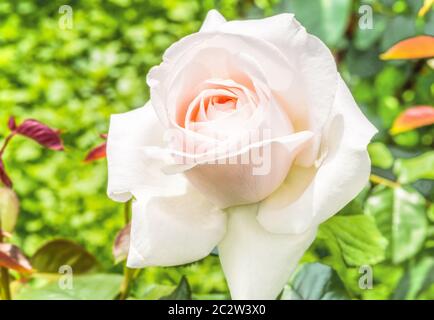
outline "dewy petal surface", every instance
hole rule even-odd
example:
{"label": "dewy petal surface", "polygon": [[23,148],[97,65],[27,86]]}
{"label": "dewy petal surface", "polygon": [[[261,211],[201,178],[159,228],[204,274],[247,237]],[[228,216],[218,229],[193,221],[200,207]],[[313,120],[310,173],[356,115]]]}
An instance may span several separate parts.
{"label": "dewy petal surface", "polygon": [[189,187],[188,181],[181,175],[165,175],[161,169],[167,166],[166,155],[163,148],[163,128],[159,122],[152,107],[148,103],[146,106],[124,114],[112,115],[107,146],[107,156],[109,172],[108,194],[115,201],[125,202],[134,197],[133,206],[133,212],[128,263],[129,267],[142,267],[152,265],[174,265],[188,263],[207,256],[223,237],[226,226],[226,215],[195,190]]}
{"label": "dewy petal surface", "polygon": [[367,149],[367,145],[372,137],[377,131],[361,112],[343,80],[339,77],[339,83],[335,101],[332,120],[329,125],[327,136],[323,139],[326,155],[316,172],[314,168],[308,169],[297,168],[289,174],[284,184],[274,193],[259,205],[258,220],[262,226],[271,232],[282,233],[300,233],[310,228],[312,224],[319,224],[340,210],[359,193],[368,181],[370,172],[370,161]]}
{"label": "dewy petal surface", "polygon": [[257,204],[232,208],[227,210],[229,214],[227,232],[225,237],[218,247],[221,262],[230,290],[232,299],[275,299],[283,288],[296,267],[299,260],[315,238],[316,232],[316,226],[299,235],[281,235],[270,233],[263,228],[256,219]]}

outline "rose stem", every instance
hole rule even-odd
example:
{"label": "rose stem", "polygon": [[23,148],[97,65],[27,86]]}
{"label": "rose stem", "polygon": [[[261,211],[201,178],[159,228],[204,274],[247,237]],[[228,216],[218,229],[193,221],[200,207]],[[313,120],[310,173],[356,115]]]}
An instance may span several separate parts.
{"label": "rose stem", "polygon": [[401,186],[400,184],[396,182],[377,175],[371,174],[370,176],[370,180],[375,183],[378,184],[386,186],[392,188],[397,188]]}
{"label": "rose stem", "polygon": [[[125,261],[123,271],[124,277],[121,286],[119,299],[121,300],[125,300],[128,296],[130,288],[130,283],[132,279],[133,275],[133,270],[127,267]],[[130,222],[131,206],[132,203],[130,199],[129,201],[125,203],[124,208],[124,213],[125,227]]]}
{"label": "rose stem", "polygon": [[14,132],[13,132],[9,134],[6,138],[3,144],[3,145],[0,150],[0,158],[1,158],[8,144],[15,134]]}
{"label": "rose stem", "polygon": [[[3,267],[0,268],[1,278],[1,283],[3,294],[3,299],[6,300],[11,300],[10,281],[9,276],[9,272],[7,268]],[[0,243],[4,242],[3,241],[3,236],[1,232],[1,220],[0,223]]]}

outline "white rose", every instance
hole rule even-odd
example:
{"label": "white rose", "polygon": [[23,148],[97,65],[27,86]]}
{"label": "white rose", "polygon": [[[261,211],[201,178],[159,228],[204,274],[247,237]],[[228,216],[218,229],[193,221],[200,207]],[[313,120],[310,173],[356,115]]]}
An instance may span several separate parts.
{"label": "white rose", "polygon": [[[186,37],[172,45],[164,54],[163,62],[148,73],[148,83],[151,89],[151,100],[143,107],[127,113],[112,116],[107,147],[109,177],[108,194],[114,200],[124,202],[134,197],[130,249],[127,263],[129,267],[170,266],[188,263],[206,257],[216,245],[233,299],[273,299],[279,294],[303,254],[314,240],[318,225],[337,212],[359,193],[368,180],[371,165],[366,148],[376,130],[360,111],[337,70],[332,54],[318,38],[307,33],[291,14],[283,14],[264,19],[227,22],[217,11],[211,10],[199,32]],[[241,162],[241,156],[256,154],[257,159]]]}

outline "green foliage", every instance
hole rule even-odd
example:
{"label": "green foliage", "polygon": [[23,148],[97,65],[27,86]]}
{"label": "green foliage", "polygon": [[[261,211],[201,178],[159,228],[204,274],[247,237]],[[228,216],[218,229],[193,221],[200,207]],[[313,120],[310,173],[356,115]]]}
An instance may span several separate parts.
{"label": "green foliage", "polygon": [[330,219],[325,223],[320,226],[320,232],[319,237],[324,239],[331,252],[336,255],[338,259],[342,259],[347,266],[351,266],[372,265],[381,262],[385,257],[385,249],[387,245],[387,241],[378,230],[373,219],[365,215],[355,215],[353,216],[337,216]]}
{"label": "green foliage", "polygon": [[75,274],[85,273],[96,269],[98,264],[95,258],[82,247],[69,240],[63,239],[57,239],[48,242],[39,248],[31,258],[32,267],[40,273],[59,273],[59,268],[66,265],[70,267]]}
{"label": "green foliage", "polygon": [[296,274],[294,278],[285,289],[281,297],[282,300],[345,300],[349,299],[343,283],[335,271],[328,266],[318,263],[310,263],[302,266],[300,270]]}
{"label": "green foliage", "polygon": [[120,286],[122,279],[122,275],[112,274],[94,274],[88,275],[74,276],[72,283],[72,288],[64,287],[60,286],[57,281],[51,282],[36,288],[29,287],[22,290],[15,298],[19,300],[112,300],[118,295]]}
{"label": "green foliage", "polygon": [[192,298],[192,294],[191,289],[186,277],[183,276],[180,281],[178,285],[173,292],[168,295],[161,298],[159,299],[162,300],[191,300]]}
{"label": "green foliage", "polygon": [[[197,31],[207,11],[217,7],[227,19],[258,18],[284,12],[293,12],[309,31],[327,43],[336,59],[339,70],[363,112],[380,131],[369,148],[374,174],[387,179],[385,186],[369,185],[335,217],[321,226],[319,236],[301,261],[314,263],[302,267],[282,297],[296,294],[299,298],[406,299],[420,298],[434,299],[432,252],[434,245],[434,205],[433,157],[434,129],[430,126],[391,137],[389,131],[394,120],[404,109],[416,105],[432,105],[434,100],[434,71],[425,61],[381,61],[377,56],[399,40],[419,34],[434,34],[434,12],[430,12],[423,18],[416,18],[422,1],[363,0],[359,1],[340,0],[320,1],[280,0],[243,1],[239,0],[166,0],[162,1],[148,0],[74,0],[69,3],[73,9],[73,29],[59,28],[59,7],[66,4],[60,0],[41,2],[33,0],[0,1],[0,125],[1,141],[6,136],[8,116],[15,115],[17,119],[34,118],[62,131],[66,152],[53,153],[17,136],[5,153],[5,163],[20,201],[20,215],[12,241],[31,257],[35,268],[47,272],[55,272],[62,263],[71,264],[83,272],[92,271],[97,259],[106,274],[90,274],[74,276],[74,291],[60,290],[56,279],[41,279],[39,274],[27,284],[14,283],[17,287],[16,298],[111,299],[119,294],[122,266],[113,266],[111,245],[124,223],[122,206],[106,198],[107,171],[105,160],[84,165],[83,160],[89,149],[100,143],[99,134],[107,132],[110,114],[128,111],[144,104],[150,98],[145,75],[152,66],[158,64],[165,49],[183,36]],[[182,277],[187,275],[194,299],[229,299],[228,289],[217,257],[211,256],[187,267],[147,268],[135,275],[129,298],[142,299],[158,299],[187,286]],[[374,29],[358,28],[359,7],[363,3],[373,7]],[[373,289],[359,288],[359,266],[371,264],[374,277]],[[46,241],[58,237],[73,240],[86,249],[70,243],[61,244],[64,251],[60,256],[55,241],[34,254]]]}
{"label": "green foliage", "polygon": [[388,255],[394,263],[399,263],[415,255],[422,247],[427,234],[427,221],[425,211],[425,199],[416,191],[410,187],[400,188],[392,188],[376,187],[366,202],[366,213],[375,218],[379,228],[384,236],[389,239]]}

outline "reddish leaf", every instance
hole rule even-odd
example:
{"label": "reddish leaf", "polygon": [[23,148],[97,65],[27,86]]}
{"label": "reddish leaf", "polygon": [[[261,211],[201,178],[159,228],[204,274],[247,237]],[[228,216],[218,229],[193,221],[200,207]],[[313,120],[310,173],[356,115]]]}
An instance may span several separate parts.
{"label": "reddish leaf", "polygon": [[131,225],[129,222],[124,228],[119,231],[116,237],[113,247],[112,251],[115,261],[115,263],[118,263],[126,259],[128,255],[130,240]]}
{"label": "reddish leaf", "polygon": [[108,136],[108,134],[107,134],[103,133],[105,134],[100,134],[100,136],[101,138],[106,140]]}
{"label": "reddish leaf", "polygon": [[395,120],[389,132],[394,135],[400,133],[424,126],[434,124],[434,108],[431,106],[415,106],[407,109],[398,116]]}
{"label": "reddish leaf", "polygon": [[14,131],[16,128],[16,122],[14,117],[12,115],[9,119],[8,124],[9,129],[12,131]]}
{"label": "reddish leaf", "polygon": [[53,150],[62,150],[64,149],[62,140],[61,140],[59,132],[54,130],[42,123],[36,120],[29,119],[26,120],[15,129],[15,132],[22,135],[34,140],[43,146]]}
{"label": "reddish leaf", "polygon": [[105,142],[91,150],[86,157],[84,161],[87,162],[91,162],[96,160],[101,159],[106,157],[106,142]]}
{"label": "reddish leaf", "polygon": [[27,259],[18,247],[8,243],[0,243],[0,266],[17,271],[21,273],[28,273],[32,272],[32,267]]}
{"label": "reddish leaf", "polygon": [[7,187],[11,188],[12,186],[12,182],[8,175],[7,174],[5,170],[5,168],[2,160],[0,157],[0,181]]}
{"label": "reddish leaf", "polygon": [[434,37],[425,35],[422,35],[407,39],[399,42],[393,46],[384,53],[380,55],[380,58],[384,60],[409,59],[429,58],[434,56]]}

